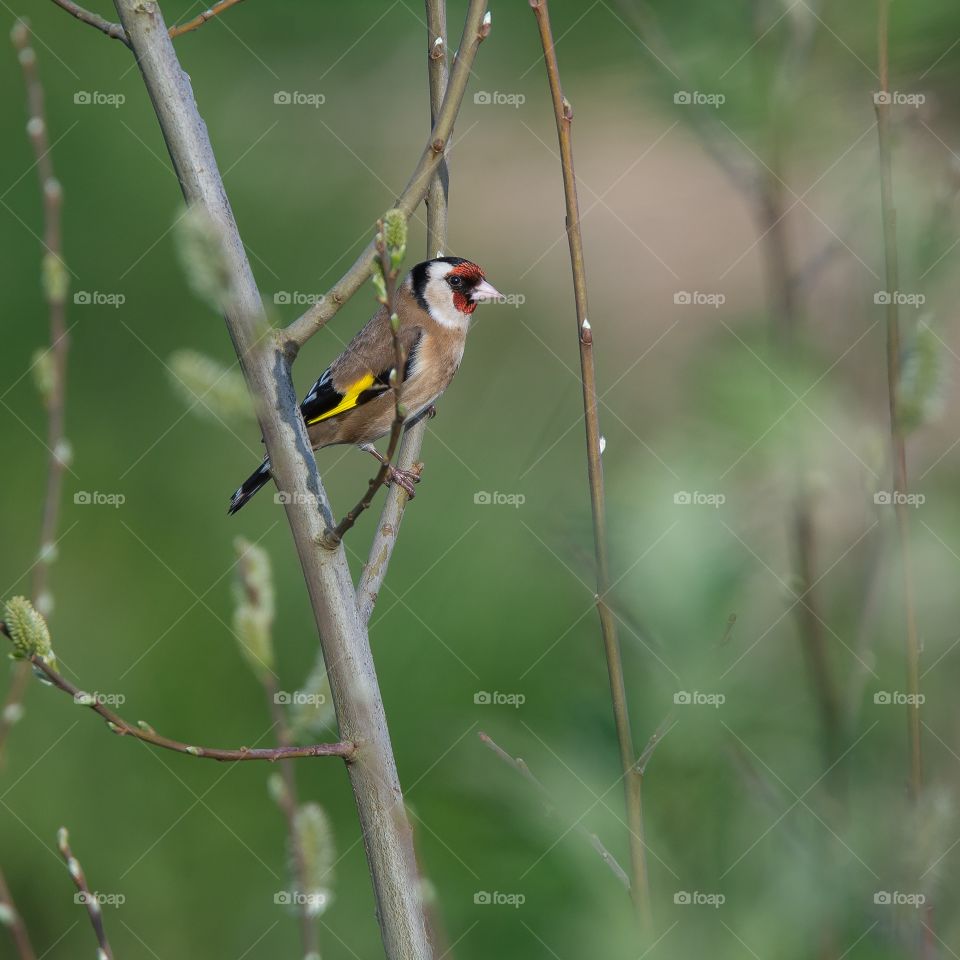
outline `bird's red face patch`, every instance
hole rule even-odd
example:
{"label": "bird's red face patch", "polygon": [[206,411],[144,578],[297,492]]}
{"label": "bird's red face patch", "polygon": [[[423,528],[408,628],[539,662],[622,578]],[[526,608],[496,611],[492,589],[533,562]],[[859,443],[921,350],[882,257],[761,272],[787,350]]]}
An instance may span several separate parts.
{"label": "bird's red face patch", "polygon": [[453,288],[453,300],[455,308],[462,313],[469,315],[476,309],[477,303],[472,300],[471,293],[472,289],[485,278],[481,269],[475,263],[465,262],[453,268],[448,275],[448,284],[453,277],[459,278],[460,282],[459,289]]}

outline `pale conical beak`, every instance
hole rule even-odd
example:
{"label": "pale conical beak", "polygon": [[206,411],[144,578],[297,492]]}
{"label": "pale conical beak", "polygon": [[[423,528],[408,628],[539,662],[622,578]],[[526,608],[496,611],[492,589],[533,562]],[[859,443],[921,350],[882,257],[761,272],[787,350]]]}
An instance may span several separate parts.
{"label": "pale conical beak", "polygon": [[490,302],[504,299],[500,293],[489,283],[483,279],[473,290],[472,295],[472,299],[474,303]]}

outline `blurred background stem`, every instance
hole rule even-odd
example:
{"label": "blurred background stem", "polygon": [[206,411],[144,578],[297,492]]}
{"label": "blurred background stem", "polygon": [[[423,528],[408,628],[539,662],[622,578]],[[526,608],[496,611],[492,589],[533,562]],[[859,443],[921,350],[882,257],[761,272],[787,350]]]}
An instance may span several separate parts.
{"label": "blurred background stem", "polygon": [[587,462],[594,535],[597,585],[596,604],[601,624],[624,785],[631,864],[631,897],[643,928],[648,931],[653,927],[645,850],[642,804],[642,774],[638,768],[630,722],[621,650],[614,616],[609,604],[610,578],[602,456],[603,441],[599,426],[592,326],[589,320],[583,246],[572,147],[573,108],[562,92],[559,70],[546,0],[530,0],[539,30],[556,122],[560,151],[566,211],[566,223],[575,298],[577,327],[580,352]]}

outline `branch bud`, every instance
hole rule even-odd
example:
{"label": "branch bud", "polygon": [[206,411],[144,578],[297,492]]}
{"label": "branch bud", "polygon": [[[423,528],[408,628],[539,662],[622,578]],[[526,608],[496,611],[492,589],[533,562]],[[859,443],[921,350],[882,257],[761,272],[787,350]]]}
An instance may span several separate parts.
{"label": "branch bud", "polygon": [[67,270],[63,261],[60,257],[52,253],[48,253],[43,257],[42,266],[42,276],[44,293],[49,303],[59,305],[65,302],[69,286],[69,279]]}
{"label": "branch bud", "polygon": [[392,208],[385,213],[383,221],[383,234],[386,250],[390,257],[392,270],[396,271],[402,262],[405,253],[407,241],[407,222],[403,211],[398,208]]}

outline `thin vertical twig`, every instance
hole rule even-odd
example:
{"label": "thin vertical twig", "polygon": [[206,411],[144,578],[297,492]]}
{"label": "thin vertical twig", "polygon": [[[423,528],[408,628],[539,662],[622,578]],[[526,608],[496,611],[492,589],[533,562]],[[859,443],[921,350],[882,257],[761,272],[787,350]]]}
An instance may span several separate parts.
{"label": "thin vertical twig", "polygon": [[631,859],[631,895],[639,918],[646,929],[651,927],[651,912],[645,852],[642,807],[642,777],[638,769],[630,724],[621,651],[614,616],[608,604],[608,594],[611,585],[605,511],[605,502],[593,348],[594,334],[588,316],[587,288],[572,147],[573,108],[563,94],[546,0],[530,0],[540,34],[558,133],[566,209],[566,223],[574,287],[586,434],[587,463],[593,521],[597,575],[596,604],[602,629],[624,784]]}
{"label": "thin vertical twig", "polygon": [[16,906],[2,870],[0,870],[0,907],[4,912],[4,916],[0,924],[7,927],[16,949],[19,960],[36,960],[36,955],[25,923]]}
{"label": "thin vertical twig", "polygon": [[905,501],[908,490],[906,451],[906,436],[899,409],[901,351],[898,302],[895,295],[899,287],[899,269],[897,245],[896,214],[892,182],[892,150],[890,124],[889,69],[889,0],[878,0],[878,62],[881,96],[876,98],[885,270],[887,293],[886,318],[886,347],[889,411],[893,467],[894,504],[899,542],[905,614],[907,691],[910,696],[907,706],[910,784],[913,801],[919,800],[923,784],[919,695],[920,691],[920,652],[917,632],[910,546],[908,508]]}
{"label": "thin vertical twig", "polygon": [[[26,87],[28,116],[27,131],[33,150],[43,201],[43,264],[44,292],[48,307],[50,347],[43,359],[43,397],[47,415],[47,436],[48,462],[37,558],[33,567],[31,590],[36,607],[48,618],[54,605],[49,589],[49,568],[55,557],[64,473],[70,460],[69,447],[64,433],[66,377],[69,341],[66,319],[67,275],[62,256],[62,188],[54,172],[44,104],[44,91],[38,72],[28,24],[19,19],[11,32],[11,39],[17,51]],[[30,674],[29,664],[18,663],[0,715],[0,752],[13,725],[20,716]]]}

